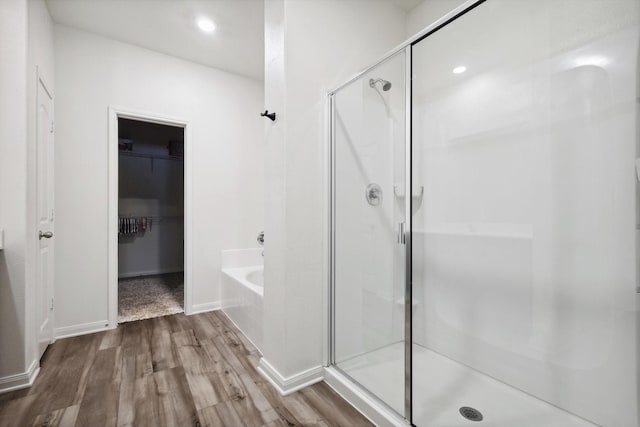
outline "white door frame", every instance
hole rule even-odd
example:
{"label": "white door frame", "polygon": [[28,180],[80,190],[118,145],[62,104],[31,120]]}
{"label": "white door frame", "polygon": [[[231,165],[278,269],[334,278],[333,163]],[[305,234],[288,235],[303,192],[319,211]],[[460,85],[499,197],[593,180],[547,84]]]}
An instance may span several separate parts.
{"label": "white door frame", "polygon": [[184,128],[184,310],[187,315],[193,313],[192,280],[192,252],[191,248],[192,238],[192,141],[190,120],[165,116],[159,114],[139,111],[114,106],[110,106],[108,110],[108,248],[108,314],[109,328],[116,328],[118,324],[118,204],[119,200],[118,189],[119,180],[118,169],[119,158],[118,147],[118,119],[123,118],[153,123],[180,127]]}

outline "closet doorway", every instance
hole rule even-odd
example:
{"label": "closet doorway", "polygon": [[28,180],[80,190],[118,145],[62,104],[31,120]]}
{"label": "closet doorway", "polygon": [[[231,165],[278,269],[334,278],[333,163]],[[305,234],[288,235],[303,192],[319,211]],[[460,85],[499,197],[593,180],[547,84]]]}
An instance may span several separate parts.
{"label": "closet doorway", "polygon": [[112,111],[110,115],[110,246],[109,285],[110,291],[109,326],[114,327],[121,323],[169,315],[188,311],[187,301],[188,281],[186,234],[187,200],[186,170],[187,124],[183,122],[152,119],[148,116],[138,116]]}

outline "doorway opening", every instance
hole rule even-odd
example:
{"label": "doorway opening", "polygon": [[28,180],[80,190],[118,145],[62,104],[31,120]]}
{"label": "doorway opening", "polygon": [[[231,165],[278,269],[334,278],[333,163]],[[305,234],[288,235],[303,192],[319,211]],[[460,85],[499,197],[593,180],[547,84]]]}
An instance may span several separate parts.
{"label": "doorway opening", "polygon": [[118,250],[117,304],[118,308],[118,323],[145,319],[184,312],[185,302],[184,294],[185,250],[184,244],[185,224],[184,160],[185,132],[184,127],[120,117],[117,119],[118,139],[118,218],[117,222]]}

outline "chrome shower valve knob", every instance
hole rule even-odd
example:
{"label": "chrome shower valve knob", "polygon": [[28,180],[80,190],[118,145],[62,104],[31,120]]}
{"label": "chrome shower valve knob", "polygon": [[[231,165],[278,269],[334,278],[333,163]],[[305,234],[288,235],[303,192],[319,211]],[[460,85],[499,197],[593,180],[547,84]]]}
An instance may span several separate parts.
{"label": "chrome shower valve knob", "polygon": [[382,201],[382,196],[383,194],[380,185],[375,183],[371,183],[366,187],[365,196],[368,203],[372,206],[378,206]]}

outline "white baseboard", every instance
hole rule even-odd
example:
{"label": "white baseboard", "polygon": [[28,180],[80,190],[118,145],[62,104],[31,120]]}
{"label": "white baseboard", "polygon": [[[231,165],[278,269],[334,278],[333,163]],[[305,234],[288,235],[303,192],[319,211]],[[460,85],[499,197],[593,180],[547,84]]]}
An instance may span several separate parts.
{"label": "white baseboard", "polygon": [[154,275],[166,274],[183,272],[183,268],[178,269],[174,268],[172,269],[165,269],[151,270],[135,272],[119,273],[118,275],[118,279]]}
{"label": "white baseboard", "polygon": [[324,377],[324,368],[321,366],[315,367],[291,376],[287,378],[283,377],[263,356],[259,362],[257,369],[278,391],[283,396],[290,394],[315,383],[322,381]]}
{"label": "white baseboard", "polygon": [[185,309],[185,314],[190,315],[213,311],[222,309],[220,300],[214,302],[207,303],[201,304],[195,304],[189,309]]}
{"label": "white baseboard", "polygon": [[55,335],[56,339],[65,338],[88,334],[102,331],[110,329],[108,320],[101,320],[103,321],[92,322],[81,324],[68,326],[55,329]]}
{"label": "white baseboard", "polygon": [[379,400],[373,397],[356,385],[343,374],[334,367],[324,367],[324,379],[326,383],[374,424],[381,427],[405,427],[408,425],[405,419]]}
{"label": "white baseboard", "polygon": [[26,372],[14,375],[3,377],[0,378],[0,394],[22,389],[32,386],[40,370],[40,367],[38,361],[34,360]]}

